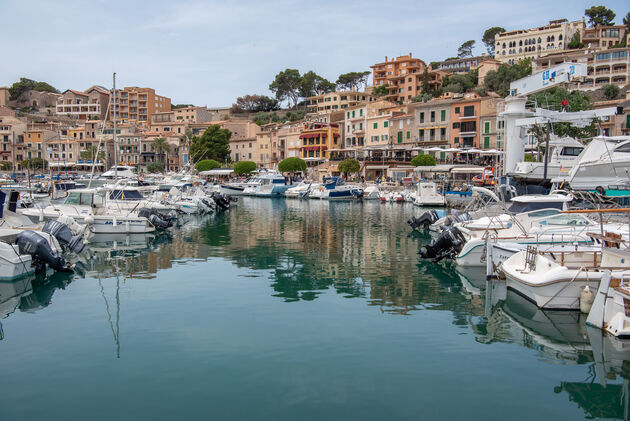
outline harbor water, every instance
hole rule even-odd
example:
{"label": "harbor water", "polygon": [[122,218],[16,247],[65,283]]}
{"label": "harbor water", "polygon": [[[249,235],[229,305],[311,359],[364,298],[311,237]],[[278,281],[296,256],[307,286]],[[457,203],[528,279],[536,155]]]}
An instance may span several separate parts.
{"label": "harbor water", "polygon": [[545,312],[505,290],[505,283],[486,283],[483,272],[460,273],[452,264],[421,261],[416,251],[431,238],[410,230],[405,221],[423,211],[409,204],[392,204],[245,198],[227,212],[203,218],[192,218],[180,228],[153,236],[96,238],[91,246],[95,253],[73,274],[58,273],[49,278],[0,283],[0,379],[0,420],[151,420],[200,419],[241,420],[401,420],[422,419],[441,420],[624,419],[627,415],[627,381],[630,377],[630,362],[618,358],[607,365],[606,349],[618,350],[624,346],[585,326],[584,317],[573,311]]}

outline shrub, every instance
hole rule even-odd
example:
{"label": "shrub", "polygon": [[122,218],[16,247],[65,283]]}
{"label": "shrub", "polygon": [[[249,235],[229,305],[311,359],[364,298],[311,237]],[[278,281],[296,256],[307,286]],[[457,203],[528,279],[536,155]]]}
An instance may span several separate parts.
{"label": "shrub", "polygon": [[195,168],[198,172],[207,171],[213,169],[222,167],[221,166],[221,165],[218,161],[210,159],[206,159],[198,162],[195,164]]}
{"label": "shrub", "polygon": [[280,162],[278,166],[278,170],[283,173],[286,172],[298,172],[306,170],[306,162],[298,157],[289,157]]}
{"label": "shrub", "polygon": [[611,100],[615,99],[618,95],[620,91],[620,88],[615,84],[605,84],[602,89],[604,95],[607,99]]}
{"label": "shrub", "polygon": [[421,154],[423,155],[418,155],[411,159],[411,165],[416,166],[432,166],[436,165],[436,160],[433,156],[426,154]]}
{"label": "shrub", "polygon": [[155,163],[149,163],[147,166],[147,171],[150,173],[155,173],[162,172],[164,171],[164,167],[163,163],[157,162],[153,162]]}
{"label": "shrub", "polygon": [[254,171],[257,167],[255,163],[251,161],[240,161],[242,162],[237,162],[234,166],[234,170],[235,174],[240,175],[245,175],[249,174]]}

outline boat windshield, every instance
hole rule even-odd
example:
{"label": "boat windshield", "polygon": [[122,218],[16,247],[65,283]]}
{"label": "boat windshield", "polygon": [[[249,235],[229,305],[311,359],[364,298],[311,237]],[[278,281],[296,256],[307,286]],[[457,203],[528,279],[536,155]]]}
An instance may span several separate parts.
{"label": "boat windshield", "polygon": [[69,205],[84,205],[91,206],[93,202],[93,193],[85,193],[71,192],[68,196],[64,202],[64,204]]}
{"label": "boat windshield", "polygon": [[116,189],[111,192],[109,196],[110,200],[142,200],[143,198],[142,194],[137,190],[120,190]]}
{"label": "boat windshield", "polygon": [[592,222],[584,216],[575,214],[558,214],[540,221],[541,225],[562,225],[585,226],[592,225]]}
{"label": "boat windshield", "polygon": [[509,212],[514,213],[520,213],[533,211],[537,210],[548,209],[555,209],[562,210],[564,202],[513,202],[508,209]]}

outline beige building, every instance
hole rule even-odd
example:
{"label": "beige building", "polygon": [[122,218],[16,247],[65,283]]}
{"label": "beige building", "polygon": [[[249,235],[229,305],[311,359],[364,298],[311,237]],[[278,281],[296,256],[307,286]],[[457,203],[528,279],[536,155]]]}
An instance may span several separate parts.
{"label": "beige building", "polygon": [[278,131],[278,139],[279,161],[289,157],[299,157],[299,154],[302,142],[300,136],[303,126],[302,122],[291,122],[282,125]]}
{"label": "beige building", "polygon": [[[123,122],[136,122],[140,124],[149,124],[150,118],[153,114],[171,111],[171,99],[167,97],[161,96],[156,94],[154,89],[150,88],[126,87],[122,90],[116,89],[117,113],[117,120]],[[109,120],[113,120],[113,97],[110,100]]]}
{"label": "beige building", "polygon": [[583,63],[587,64],[588,73],[584,80],[569,85],[567,89],[576,90],[590,90],[597,89],[607,84],[616,84],[620,86],[625,86],[630,80],[630,48],[624,47],[622,48],[612,48],[605,50],[593,50],[585,49],[564,51],[539,58],[533,61],[533,71],[540,71],[564,62],[568,62]]}
{"label": "beige building", "polygon": [[55,111],[57,115],[62,115],[67,116],[81,120],[87,120],[96,119],[101,120],[105,118],[110,95],[109,91],[104,88],[97,86],[93,86],[85,91],[65,90],[57,99]]}
{"label": "beige building", "polygon": [[184,108],[180,108],[172,109],[171,113],[173,113],[173,119],[179,121],[194,123],[198,123],[211,122],[213,117],[212,113],[205,107],[186,107]]}
{"label": "beige building", "polygon": [[423,103],[415,103],[410,105],[410,110],[413,113],[415,126],[413,130],[414,134],[414,139],[419,147],[444,146],[448,146],[450,139],[450,124],[451,118],[450,116],[452,99],[434,99]]}
{"label": "beige building", "polygon": [[0,90],[0,107],[5,107],[9,105],[9,100],[10,96],[9,92],[9,88],[1,85]]}
{"label": "beige building", "polygon": [[0,116],[0,162],[3,162],[2,166],[6,167],[10,164],[12,170],[17,168],[14,164],[18,163],[25,159],[23,151],[25,150],[24,142],[25,138],[25,132],[27,128],[27,124],[20,119],[10,116]]}
{"label": "beige building", "polygon": [[370,95],[364,92],[352,91],[336,91],[307,98],[307,109],[309,114],[317,114],[328,113],[345,109],[370,100]]}
{"label": "beige building", "polygon": [[509,31],[497,34],[495,37],[495,59],[504,63],[513,64],[521,60],[528,58],[534,59],[549,53],[565,50],[567,45],[575,33],[581,33],[585,26],[584,20],[570,22],[565,19],[556,20],[550,21],[548,25],[530,29]]}
{"label": "beige building", "polygon": [[581,41],[584,45],[584,48],[591,49],[605,49],[610,48],[622,42],[625,31],[625,25],[605,26],[596,25],[596,27],[588,28],[584,28],[581,35]]}
{"label": "beige building", "polygon": [[257,135],[261,130],[260,126],[248,120],[228,120],[230,121],[217,122],[221,127],[229,130],[232,134],[230,139],[231,159],[235,162],[247,160],[258,163],[260,160],[258,154]]}

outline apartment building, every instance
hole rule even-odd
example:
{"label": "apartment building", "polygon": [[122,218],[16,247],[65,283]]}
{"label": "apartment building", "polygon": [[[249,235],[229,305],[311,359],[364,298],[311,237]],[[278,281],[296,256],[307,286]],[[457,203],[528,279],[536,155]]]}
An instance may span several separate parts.
{"label": "apartment building", "polygon": [[345,118],[343,123],[344,129],[344,141],[342,147],[350,149],[355,148],[362,148],[365,144],[365,137],[367,125],[367,104],[361,104],[363,105],[358,105],[348,108],[345,112]]}
{"label": "apartment building", "polygon": [[528,58],[534,59],[543,55],[558,51],[565,50],[567,45],[575,33],[581,33],[585,26],[584,20],[570,22],[566,19],[553,20],[547,25],[536,28],[503,32],[495,35],[495,58],[503,63],[513,64],[521,60]]}
{"label": "apartment building", "polygon": [[[171,111],[171,99],[167,97],[161,96],[156,94],[154,89],[150,88],[126,87],[125,88],[116,90],[116,96],[117,120],[123,122],[137,122],[141,124],[149,124],[150,118],[153,114]],[[113,120],[113,96],[110,100],[109,120]]]}
{"label": "apartment building", "polygon": [[414,116],[413,136],[419,147],[444,146],[448,146],[450,139],[450,124],[452,99],[434,99],[423,103],[414,103],[410,105],[410,111]]}
{"label": "apartment building", "polygon": [[211,112],[205,107],[198,107],[186,107],[173,109],[169,112],[173,114],[173,120],[179,121],[183,121],[193,123],[200,123],[209,122],[213,121],[213,116]]}
{"label": "apartment building", "polygon": [[497,106],[501,98],[495,96],[481,97],[475,93],[465,93],[453,97],[451,105],[451,145],[455,147],[466,148],[479,148],[486,149],[497,146],[498,137],[497,120]]}
{"label": "apartment building", "polygon": [[591,90],[599,88],[607,84],[613,83],[622,86],[626,85],[630,80],[630,48],[624,47],[622,48],[610,48],[606,50],[580,49],[560,52],[541,57],[533,61],[533,71],[540,71],[564,62],[570,62],[583,63],[587,64],[588,72],[583,81],[576,82],[569,85],[567,89],[576,90]]}
{"label": "apartment building", "polygon": [[307,98],[307,109],[309,114],[319,114],[342,110],[370,100],[371,96],[365,92],[351,91],[336,91]]}
{"label": "apartment building", "polygon": [[101,120],[105,118],[110,97],[110,93],[107,89],[95,85],[85,91],[65,90],[57,99],[55,113],[59,115],[67,116],[75,118],[79,120],[86,120],[97,119]]}
{"label": "apartment building", "polygon": [[278,129],[278,141],[279,161],[280,161],[288,157],[299,157],[302,144],[300,137],[303,124],[300,122],[285,123]]}
{"label": "apartment building", "polygon": [[11,169],[15,169],[15,163],[19,163],[24,159],[24,155],[23,151],[25,150],[24,143],[25,136],[24,135],[27,128],[27,124],[21,120],[13,116],[0,116],[0,160],[2,167],[10,167]]}
{"label": "apartment building", "polygon": [[389,138],[391,139],[393,147],[402,147],[411,150],[417,140],[417,137],[414,130],[415,128],[415,117],[412,111],[409,113],[400,113],[394,116],[390,120],[390,125]]}
{"label": "apartment building", "polygon": [[328,155],[330,149],[337,149],[340,144],[340,139],[339,126],[337,123],[305,122],[300,137],[302,141],[299,156],[303,158],[327,159]]}
{"label": "apartment building", "polygon": [[625,31],[625,25],[605,26],[597,25],[596,27],[588,28],[584,28],[581,34],[581,41],[586,49],[605,49],[610,48],[622,42]]}
{"label": "apartment building", "polygon": [[373,73],[373,83],[375,87],[386,85],[389,92],[385,99],[402,103],[409,103],[415,97],[422,93],[423,77],[426,69],[428,73],[428,84],[433,88],[438,88],[441,84],[442,79],[449,73],[439,70],[428,70],[425,62],[417,58],[413,58],[411,52],[407,55],[398,57],[390,61],[386,55],[385,61],[371,66]]}
{"label": "apartment building", "polygon": [[259,162],[257,139],[257,135],[262,129],[253,122],[246,120],[240,120],[229,121],[217,122],[221,127],[229,130],[232,134],[230,139],[231,159],[235,162],[247,160],[255,162]]}
{"label": "apartment building", "polygon": [[258,157],[257,166],[260,168],[272,168],[272,160],[273,150],[272,143],[277,143],[277,124],[273,123],[261,126],[260,132],[256,133],[256,142],[258,150]]}

